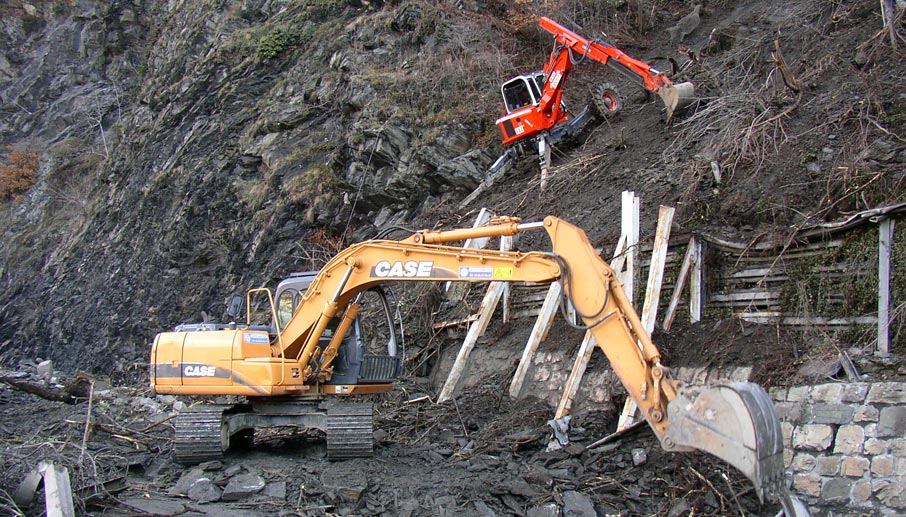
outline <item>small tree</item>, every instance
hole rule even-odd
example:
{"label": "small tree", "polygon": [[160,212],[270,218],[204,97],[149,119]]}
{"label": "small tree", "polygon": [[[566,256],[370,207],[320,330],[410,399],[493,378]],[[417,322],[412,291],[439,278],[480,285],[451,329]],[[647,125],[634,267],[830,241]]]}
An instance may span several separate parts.
{"label": "small tree", "polygon": [[5,164],[0,165],[0,200],[5,201],[12,199],[17,200],[35,184],[38,165],[38,156],[36,151],[21,151],[9,144]]}

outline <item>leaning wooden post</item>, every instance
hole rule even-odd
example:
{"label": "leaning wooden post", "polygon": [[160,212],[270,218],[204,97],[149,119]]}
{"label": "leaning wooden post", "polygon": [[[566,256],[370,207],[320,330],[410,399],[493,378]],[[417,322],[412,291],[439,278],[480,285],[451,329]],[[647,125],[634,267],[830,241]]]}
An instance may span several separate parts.
{"label": "leaning wooden post", "polygon": [[545,339],[553,322],[557,310],[560,305],[562,287],[559,282],[552,282],[525,347],[515,374],[511,382],[509,393],[511,398],[518,398],[526,376],[534,358],[535,353],[541,341]]}
{"label": "leaning wooden post", "polygon": [[879,273],[878,300],[878,345],[874,355],[883,357],[890,356],[890,334],[889,330],[890,320],[890,293],[892,248],[895,224],[894,219],[887,217],[879,223],[879,260],[878,269]]}
{"label": "leaning wooden post", "polygon": [[453,395],[465,371],[468,362],[468,358],[478,339],[485,331],[501,297],[505,286],[505,282],[492,282],[481,304],[479,319],[470,326],[469,330],[448,377],[438,397],[438,402],[448,401]]}
{"label": "leaning wooden post", "polygon": [[693,260],[696,239],[694,236],[690,238],[680,271],[678,275],[665,317],[662,326],[665,331],[669,331],[672,325],[679,304],[679,300],[681,296],[691,268]]}
{"label": "leaning wooden post", "polygon": [[[640,319],[646,331],[650,336],[654,330],[664,271],[668,244],[675,208],[662,206],[659,209],[659,216],[649,269],[648,281],[642,313]],[[623,411],[618,421],[617,432],[622,431],[634,423],[638,407],[632,398],[627,398]]]}
{"label": "leaning wooden post", "polygon": [[572,370],[564,388],[564,393],[559,404],[554,418],[559,419],[570,414],[572,404],[576,397],[589,361],[597,343],[591,331],[587,331],[581,344]]}
{"label": "leaning wooden post", "polygon": [[689,303],[690,321],[693,323],[700,321],[702,317],[703,293],[703,256],[702,243],[700,238],[694,237],[690,242],[690,246],[693,250],[692,255],[692,261],[690,275],[690,298]]}

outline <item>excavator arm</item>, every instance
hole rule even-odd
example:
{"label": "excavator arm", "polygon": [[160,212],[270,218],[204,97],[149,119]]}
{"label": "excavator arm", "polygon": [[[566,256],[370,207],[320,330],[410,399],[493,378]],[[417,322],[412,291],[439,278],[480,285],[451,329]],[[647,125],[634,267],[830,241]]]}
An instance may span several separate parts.
{"label": "excavator arm", "polygon": [[[548,217],[541,222],[523,223],[506,217],[480,228],[445,231],[421,231],[401,241],[367,241],[349,248],[330,261],[313,282],[281,337],[286,349],[273,351],[277,356],[296,357],[303,367],[317,357],[321,327],[360,292],[379,283],[404,281],[535,282],[562,282],[563,292],[582,319],[582,328],[590,330],[622,383],[667,451],[702,450],[729,462],[751,479],[760,497],[779,497],[786,507],[789,496],[783,481],[782,434],[771,400],[762,388],[749,382],[694,391],[684,388],[661,363],[660,353],[648,335],[610,266],[597,253],[582,230],[556,217]],[[550,237],[552,251],[508,252],[451,247],[446,244],[470,238],[512,235],[535,229],[544,229]],[[312,375],[311,366],[304,369]]]}

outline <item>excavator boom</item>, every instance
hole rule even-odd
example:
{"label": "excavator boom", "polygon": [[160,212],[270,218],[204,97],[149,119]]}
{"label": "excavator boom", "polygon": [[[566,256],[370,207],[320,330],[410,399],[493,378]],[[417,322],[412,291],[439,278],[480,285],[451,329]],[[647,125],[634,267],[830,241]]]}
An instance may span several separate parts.
{"label": "excavator boom", "polygon": [[[758,385],[746,383],[709,388],[697,392],[683,387],[661,363],[660,353],[648,335],[610,266],[595,251],[584,231],[554,216],[539,222],[521,223],[515,218],[500,218],[483,227],[448,231],[420,231],[401,241],[375,240],[358,243],[339,253],[315,276],[287,324],[270,346],[251,345],[237,356],[235,343],[218,351],[211,336],[198,353],[181,347],[182,358],[207,356],[209,361],[228,371],[186,385],[169,384],[160,374],[151,377],[156,390],[178,394],[217,394],[219,378],[242,379],[240,388],[249,387],[251,395],[304,393],[307,389],[322,394],[382,391],[376,387],[334,385],[321,366],[337,338],[324,351],[322,338],[328,323],[344,313],[342,326],[354,319],[360,293],[387,282],[459,281],[478,282],[561,282],[562,291],[583,321],[579,328],[589,330],[664,448],[671,451],[702,450],[728,461],[751,479],[760,498],[784,495],[781,429],[770,398]],[[511,235],[540,228],[548,232],[552,251],[511,252],[461,248],[449,244],[469,238]],[[164,371],[179,360],[154,352],[151,371]],[[186,337],[163,335],[156,342],[178,342]],[[230,335],[230,343],[260,342]],[[222,388],[221,393],[243,394]]]}

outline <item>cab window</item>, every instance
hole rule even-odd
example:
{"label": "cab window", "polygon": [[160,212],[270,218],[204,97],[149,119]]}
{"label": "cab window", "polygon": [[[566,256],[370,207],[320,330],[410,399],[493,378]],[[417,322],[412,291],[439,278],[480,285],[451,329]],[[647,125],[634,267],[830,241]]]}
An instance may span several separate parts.
{"label": "cab window", "polygon": [[277,302],[277,312],[278,328],[282,331],[291,319],[295,308],[295,298],[292,290],[286,290],[281,293]]}

